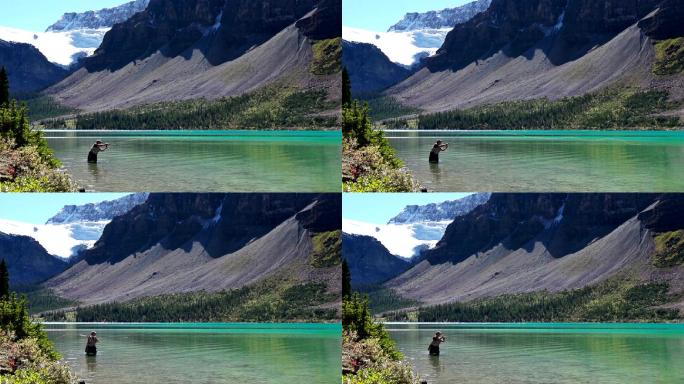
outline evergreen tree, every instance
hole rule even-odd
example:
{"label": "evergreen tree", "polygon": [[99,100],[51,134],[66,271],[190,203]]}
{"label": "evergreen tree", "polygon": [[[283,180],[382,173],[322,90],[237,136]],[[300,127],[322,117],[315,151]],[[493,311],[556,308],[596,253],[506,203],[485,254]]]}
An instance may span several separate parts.
{"label": "evergreen tree", "polygon": [[7,104],[9,101],[9,82],[7,73],[4,66],[0,70],[0,106]]}
{"label": "evergreen tree", "polygon": [[345,259],[343,259],[342,266],[342,292],[343,298],[349,297],[351,294],[351,276],[349,268],[347,263]]}
{"label": "evergreen tree", "polygon": [[7,298],[9,295],[9,277],[8,268],[6,264],[4,258],[0,263],[0,299]]}
{"label": "evergreen tree", "polygon": [[348,72],[346,68],[343,68],[342,75],[342,101],[343,105],[349,104],[350,103],[352,99],[351,90],[351,84]]}

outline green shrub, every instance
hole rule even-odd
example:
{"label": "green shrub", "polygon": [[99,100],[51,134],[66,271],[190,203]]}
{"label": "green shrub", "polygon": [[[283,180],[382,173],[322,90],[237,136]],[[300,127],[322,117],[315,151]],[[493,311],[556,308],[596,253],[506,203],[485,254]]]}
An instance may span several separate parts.
{"label": "green shrub", "polygon": [[656,42],[655,47],[656,57],[653,69],[653,72],[657,75],[673,75],[684,71],[684,37],[670,39]]}
{"label": "green shrub", "polygon": [[325,232],[314,235],[312,239],[313,243],[313,250],[311,256],[311,265],[318,268],[331,267],[340,265],[341,261],[341,252],[342,248],[341,237],[341,230]]}
{"label": "green shrub", "polygon": [[655,237],[655,252],[653,258],[653,264],[657,267],[666,268],[684,264],[684,230],[679,230],[660,234]]}
{"label": "green shrub", "polygon": [[338,73],[341,71],[341,61],[342,53],[341,38],[334,38],[330,39],[315,41],[312,46],[313,52],[313,60],[311,64],[311,72],[317,75],[330,75]]}

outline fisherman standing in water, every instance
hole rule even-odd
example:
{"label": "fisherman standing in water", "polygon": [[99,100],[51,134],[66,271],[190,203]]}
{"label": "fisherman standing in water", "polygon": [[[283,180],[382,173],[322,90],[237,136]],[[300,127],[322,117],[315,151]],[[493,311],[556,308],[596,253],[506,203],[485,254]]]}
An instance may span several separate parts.
{"label": "fisherman standing in water", "polygon": [[96,345],[99,341],[96,335],[96,332],[93,331],[88,337],[86,346],[85,351],[86,355],[89,356],[96,356],[97,354],[97,350]]}
{"label": "fisherman standing in water", "polygon": [[439,356],[440,354],[440,344],[446,341],[446,339],[442,334],[441,332],[436,332],[436,333],[431,342],[428,349],[429,351],[429,355],[432,356]]}
{"label": "fisherman standing in water", "polygon": [[447,150],[449,145],[448,143],[444,143],[440,140],[439,140],[434,144],[429,156],[429,162],[434,164],[439,163],[439,156],[440,152],[445,151]]}
{"label": "fisherman standing in water", "polygon": [[88,163],[93,163],[93,164],[97,163],[97,161],[98,153],[107,150],[109,144],[103,142],[99,140],[96,141],[96,142],[91,148],[88,154]]}

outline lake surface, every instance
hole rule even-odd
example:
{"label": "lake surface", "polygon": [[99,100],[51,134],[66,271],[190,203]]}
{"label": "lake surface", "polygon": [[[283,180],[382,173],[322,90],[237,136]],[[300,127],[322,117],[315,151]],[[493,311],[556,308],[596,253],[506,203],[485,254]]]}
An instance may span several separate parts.
{"label": "lake surface", "polygon": [[[430,383],[517,384],[561,384],[598,383],[607,384],[684,383],[684,325],[676,324],[460,324],[397,324],[388,323],[387,327],[398,346],[423,379]],[[427,347],[436,331],[443,331],[448,341],[441,346],[441,357],[428,357]]]}
{"label": "lake surface", "polygon": [[[191,323],[185,324],[105,324],[47,323],[46,328],[48,335],[64,358],[87,384],[176,384],[196,383],[201,384],[246,383],[339,383],[341,368],[341,324],[232,324]],[[100,340],[97,357],[85,357],[84,352],[87,335],[92,331],[96,331]]]}
{"label": "lake surface", "polygon": [[[482,191],[507,192],[684,192],[684,132],[598,131],[387,131],[386,135],[407,167],[428,190],[447,192],[463,192]],[[449,150],[440,154],[440,164],[432,165],[428,163],[429,152],[438,138],[450,143]]]}
{"label": "lake surface", "polygon": [[[82,188],[103,192],[145,191],[150,192],[339,192],[341,175],[341,132],[307,131],[72,131],[54,130],[45,132],[50,146],[66,168]],[[95,140],[102,140],[110,144],[110,149],[100,154],[96,165],[86,163],[87,155]]]}

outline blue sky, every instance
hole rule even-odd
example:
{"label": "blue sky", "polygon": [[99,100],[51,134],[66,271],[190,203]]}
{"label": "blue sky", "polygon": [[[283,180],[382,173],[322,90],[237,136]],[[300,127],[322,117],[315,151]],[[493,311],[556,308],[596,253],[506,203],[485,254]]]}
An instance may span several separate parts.
{"label": "blue sky", "polygon": [[66,205],[79,205],[117,199],[128,194],[126,193],[62,193],[44,194],[22,193],[18,194],[6,193],[0,194],[0,219],[37,224],[43,224],[50,218],[56,214],[60,209]]}
{"label": "blue sky", "polygon": [[386,224],[392,218],[398,214],[406,205],[424,205],[432,203],[438,203],[450,200],[457,200],[473,193],[400,193],[388,194],[382,193],[352,194],[348,193],[343,195],[343,218],[377,224]]}
{"label": "blue sky", "polygon": [[389,27],[397,22],[408,12],[423,12],[455,7],[474,1],[472,0],[343,0],[343,26],[359,28],[376,31],[386,31]]}
{"label": "blue sky", "polygon": [[109,8],[123,4],[129,1],[125,0],[0,0],[0,7],[2,10],[0,13],[0,26],[10,27],[28,30],[36,32],[42,32],[50,25],[57,21],[65,12],[81,12],[91,10],[98,10],[104,8]]}

